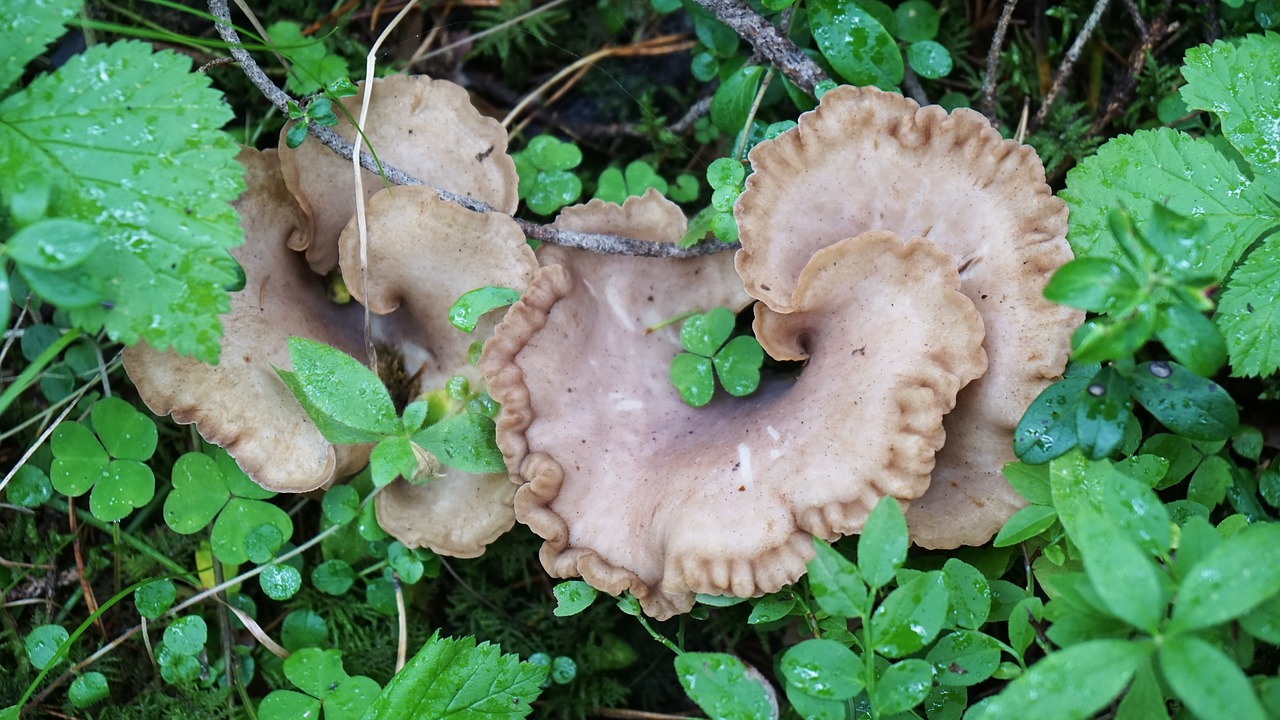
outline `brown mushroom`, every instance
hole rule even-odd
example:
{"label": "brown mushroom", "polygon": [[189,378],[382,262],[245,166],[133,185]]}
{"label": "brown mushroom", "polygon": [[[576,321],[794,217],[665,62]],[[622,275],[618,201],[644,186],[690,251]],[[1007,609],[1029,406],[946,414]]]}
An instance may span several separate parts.
{"label": "brown mushroom", "polygon": [[743,244],[736,261],[749,293],[785,313],[792,308],[792,295],[803,269],[818,250],[862,232],[884,229],[905,237],[924,236],[954,256],[959,263],[962,289],[983,316],[990,367],[988,374],[965,389],[947,423],[947,445],[939,454],[930,489],[906,513],[914,542],[926,547],[946,548],[986,542],[1024,502],[1000,475],[1001,466],[1012,460],[1012,431],[1029,402],[1062,371],[1068,357],[1070,333],[1083,317],[1079,312],[1047,302],[1041,292],[1053,271],[1072,257],[1066,241],[1066,207],[1045,183],[1043,167],[1032,149],[1002,138],[980,114],[963,108],[949,115],[936,106],[922,108],[906,97],[873,89],[844,86],[825,94],[817,110],[801,116],[797,127],[753,149],[750,158],[754,170],[735,208]]}
{"label": "brown mushroom", "polygon": [[[375,343],[394,348],[402,355],[405,373],[418,378],[423,389],[442,387],[451,376],[461,374],[478,384],[480,375],[468,362],[468,346],[491,335],[496,319],[484,319],[470,335],[450,325],[447,309],[465,292],[490,285],[524,291],[538,264],[519,227],[509,216],[497,213],[475,213],[438,198],[432,189],[421,187],[399,187],[374,194],[367,205],[368,266],[361,273],[358,229],[353,217],[339,241],[342,275],[353,297],[366,304],[372,313],[371,324]],[[408,547],[428,547],[438,553],[458,557],[474,557],[515,523],[511,500],[516,488],[503,473],[480,475],[452,469],[420,486],[401,479],[393,482],[376,498],[379,524]]]}
{"label": "brown mushroom", "polygon": [[272,368],[290,368],[286,339],[290,336],[308,337],[363,358],[360,308],[336,306],[327,299],[321,278],[313,274],[302,257],[287,246],[305,219],[283,180],[275,152],[244,148],[237,159],[246,167],[246,190],[236,203],[245,233],[245,243],[231,252],[242,265],[247,280],[244,289],[231,295],[231,309],[222,319],[224,331],[220,364],[213,366],[139,343],[124,352],[125,368],[146,405],[158,415],[171,414],[177,423],[194,423],[208,441],[226,448],[246,473],[263,486],[274,491],[297,492],[312,490],[356,471],[368,460],[367,446],[334,446],[324,439]]}
{"label": "brown mushroom", "polygon": [[[829,538],[857,531],[880,496],[912,499],[924,491],[942,435],[941,420],[960,387],[984,370],[981,322],[969,301],[957,292],[956,261],[919,239],[906,243],[886,232],[843,241],[817,254],[803,273],[787,316],[757,306],[757,328],[763,344],[785,356],[811,358],[798,382],[774,377],[747,399],[718,398],[701,410],[687,407],[667,380],[668,365],[680,347],[674,325],[649,334],[644,329],[692,308],[741,307],[741,290],[724,255],[682,260],[619,258],[554,247],[539,254],[544,267],[485,348],[480,365],[500,403],[498,439],[514,478],[525,481],[516,496],[516,516],[546,540],[540,556],[547,570],[560,578],[579,575],[606,593],[632,592],[650,615],[662,618],[690,609],[696,592],[750,596],[778,589],[802,575],[812,554],[811,534]],[[614,208],[598,202],[564,214],[557,225],[671,242],[682,236],[683,218],[657,195]],[[662,208],[679,221],[659,234],[633,220]]]}
{"label": "brown mushroom", "polygon": [[[507,133],[498,122],[480,115],[470,102],[465,90],[451,82],[420,76],[395,75],[376,79],[364,130],[367,142],[379,159],[413,175],[426,183],[480,200],[502,212],[513,213],[518,203],[515,164],[506,153]],[[314,271],[326,274],[338,264],[337,239],[355,211],[352,164],[312,139],[293,149],[287,149],[284,139],[288,126],[281,131],[281,163],[286,181],[310,222],[291,247],[305,252]],[[383,180],[373,173],[363,172],[363,185],[366,199],[384,188]],[[337,130],[345,139],[354,140],[354,128],[341,112]],[[341,101],[354,118],[359,114],[362,94]]]}

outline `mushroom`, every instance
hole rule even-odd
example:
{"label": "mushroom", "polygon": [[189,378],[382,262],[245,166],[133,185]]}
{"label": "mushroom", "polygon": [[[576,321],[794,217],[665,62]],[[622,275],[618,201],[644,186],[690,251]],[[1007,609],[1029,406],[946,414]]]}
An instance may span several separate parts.
{"label": "mushroom", "polygon": [[335,446],[326,441],[276,374],[274,367],[291,367],[285,343],[289,336],[303,336],[334,346],[358,358],[363,358],[360,309],[331,304],[320,279],[287,244],[299,233],[304,216],[282,179],[276,152],[243,149],[237,159],[246,167],[246,190],[236,203],[245,233],[245,243],[231,252],[245,271],[245,289],[232,294],[230,311],[222,318],[224,333],[220,363],[214,367],[171,352],[161,353],[142,343],[124,350],[124,365],[145,404],[158,415],[171,414],[178,424],[194,423],[208,441],[226,448],[248,475],[268,490],[288,492],[309,491],[356,472],[368,459],[368,446]]}
{"label": "mushroom", "polygon": [[1065,239],[1067,209],[1045,183],[1043,167],[1033,149],[1002,138],[979,113],[962,108],[949,115],[936,105],[921,109],[912,99],[874,89],[843,86],[826,93],[817,109],[801,116],[797,127],[755,147],[749,156],[754,169],[735,208],[742,244],[735,262],[750,294],[783,313],[794,309],[793,294],[808,263],[820,249],[870,230],[887,230],[904,237],[924,236],[954,256],[960,267],[961,288],[983,316],[990,367],[986,375],[966,388],[946,423],[947,437],[928,491],[906,510],[913,541],[924,547],[945,548],[986,542],[1024,502],[1001,475],[1002,465],[1013,460],[1012,433],[1026,406],[1063,371],[1071,333],[1083,314],[1045,301],[1041,293],[1053,271],[1072,257]]}
{"label": "mushroom", "polygon": [[[523,292],[538,265],[518,225],[509,216],[498,213],[476,213],[438,198],[433,190],[423,187],[399,187],[374,194],[366,207],[368,234],[368,266],[361,273],[358,232],[354,217],[340,236],[340,267],[351,295],[372,311],[371,328],[375,343],[395,348],[402,356],[406,373],[418,378],[423,388],[442,387],[451,376],[462,374],[474,384],[482,380],[468,360],[468,349],[475,340],[491,335],[496,320],[484,318],[471,335],[450,325],[447,310],[462,293],[491,284]],[[402,479],[394,481],[376,498],[379,524],[408,547],[428,547],[439,554],[472,558],[515,523],[512,500],[516,488],[503,473],[478,475],[450,468],[421,486]]]}
{"label": "mushroom", "polygon": [[[744,296],[725,254],[682,260],[620,258],[561,248],[539,251],[543,267],[485,347],[480,364],[494,398],[502,403],[497,438],[515,480],[524,482],[516,496],[516,516],[545,539],[541,561],[555,577],[578,576],[607,593],[632,592],[648,614],[662,618],[691,609],[695,592],[747,596],[773,591],[800,577],[812,555],[811,534],[829,539],[858,530],[881,496],[910,500],[924,492],[942,436],[941,419],[962,386],[985,369],[982,324],[971,302],[957,291],[956,261],[921,238],[905,242],[890,233],[871,233],[842,241],[816,254],[802,273],[785,315],[757,305],[756,328],[763,345],[782,356],[809,359],[797,382],[775,377],[746,399],[717,398],[701,410],[687,407],[667,381],[668,365],[680,347],[674,326],[647,334],[645,329],[692,308],[743,307]],[[586,231],[621,233],[653,241],[674,242],[683,235],[684,222],[679,210],[652,192],[618,207],[598,202],[563,212],[556,225]]]}
{"label": "mushroom", "polygon": [[[427,183],[477,199],[508,215],[516,211],[518,181],[513,160],[506,154],[507,133],[497,121],[482,116],[471,104],[465,89],[453,83],[421,76],[394,75],[376,79],[364,129],[368,144],[381,162],[392,164]],[[281,131],[280,156],[285,179],[310,222],[290,246],[306,252],[308,261],[316,272],[326,274],[338,264],[337,240],[355,211],[352,165],[312,139],[291,150],[284,141],[288,126]],[[365,171],[362,180],[366,200],[385,186],[379,176]],[[356,132],[343,112],[335,130],[348,140],[353,140]],[[363,94],[340,100],[352,117],[358,115]]]}

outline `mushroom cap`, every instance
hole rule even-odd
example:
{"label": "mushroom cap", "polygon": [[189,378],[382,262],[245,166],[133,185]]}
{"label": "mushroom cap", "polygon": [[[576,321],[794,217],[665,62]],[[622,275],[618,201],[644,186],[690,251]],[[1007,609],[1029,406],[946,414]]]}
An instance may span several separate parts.
{"label": "mushroom cap", "polygon": [[[607,593],[633,592],[647,614],[662,618],[691,609],[695,592],[751,596],[778,589],[802,575],[812,554],[810,535],[832,537],[858,531],[871,508],[885,494],[909,500],[924,491],[942,435],[941,419],[961,386],[984,369],[981,322],[969,301],[958,293],[955,261],[920,239],[907,243],[881,232],[848,240],[819,254],[802,280],[789,316],[758,309],[757,328],[769,346],[812,358],[797,382],[774,378],[746,399],[717,398],[701,410],[685,406],[668,380],[668,365],[681,346],[674,325],[646,335],[644,329],[692,308],[741,307],[741,291],[725,254],[683,260],[613,257],[563,248],[540,250],[543,268],[484,349],[480,365],[501,408],[497,439],[513,475],[525,482],[516,495],[516,516],[546,540],[540,554],[544,566],[556,577],[578,576]],[[578,230],[619,232],[654,241],[644,228],[626,226],[617,216],[658,199],[654,195],[611,211],[604,203],[562,216]],[[848,384],[848,378],[868,373],[885,382]],[[592,212],[610,213],[613,219],[587,222]],[[679,239],[682,227],[661,239]]]}
{"label": "mushroom cap", "polygon": [[[515,164],[506,153],[507,133],[496,120],[482,116],[471,104],[467,92],[455,83],[426,77],[397,75],[377,78],[364,129],[367,142],[381,162],[393,165],[431,185],[480,200],[505,213],[514,213],[518,203]],[[352,164],[313,139],[289,150],[284,141],[289,125],[282,129],[280,156],[286,182],[310,221],[292,247],[306,251],[308,261],[316,272],[326,274],[338,264],[337,238],[355,212]],[[364,170],[363,185],[366,199],[386,187],[379,176]],[[355,138],[354,128],[342,112],[335,130],[349,142]],[[340,100],[353,117],[358,116],[363,95],[363,81],[361,94]]]}
{"label": "mushroom cap", "polygon": [[1046,184],[1042,165],[1032,148],[1002,138],[979,113],[962,108],[949,115],[936,105],[921,109],[912,99],[874,89],[842,86],[825,94],[817,110],[802,115],[797,127],[755,147],[750,155],[753,171],[735,208],[742,245],[735,261],[749,293],[786,313],[803,269],[819,249],[869,230],[888,230],[904,237],[924,236],[954,256],[959,263],[962,291],[972,300],[984,320],[989,368],[986,376],[966,388],[947,421],[947,444],[939,455],[930,490],[906,511],[913,541],[925,547],[946,548],[986,542],[1025,501],[1013,491],[999,470],[1014,458],[1011,435],[1026,406],[1066,367],[1071,333],[1084,314],[1046,301],[1041,293],[1053,271],[1073,257],[1065,239],[1067,209]]}
{"label": "mushroom cap", "polygon": [[245,233],[245,243],[231,252],[245,271],[245,289],[231,295],[231,310],[222,318],[224,333],[220,365],[212,366],[141,344],[125,349],[124,365],[145,404],[158,415],[171,414],[178,424],[194,424],[207,441],[225,448],[254,481],[272,491],[300,492],[314,489],[357,471],[368,459],[368,446],[335,446],[326,441],[273,369],[291,367],[285,340],[291,336],[309,337],[362,358],[360,308],[336,306],[327,299],[321,278],[312,273],[301,255],[289,249],[289,242],[305,219],[282,179],[276,152],[244,148],[237,159],[246,167],[246,192],[235,202]]}
{"label": "mushroom cap", "polygon": [[[508,287],[522,293],[533,276],[538,264],[519,227],[509,216],[498,213],[476,213],[438,198],[433,189],[422,187],[398,187],[373,194],[366,207],[368,265],[361,274],[358,227],[353,217],[340,236],[340,266],[349,292],[375,314],[370,320],[374,340],[401,351],[407,375],[417,375],[424,388],[442,387],[451,376],[460,373],[476,384],[482,379],[468,360],[468,349],[474,341],[488,337],[497,321],[485,317],[469,335],[449,323],[449,308],[465,292],[489,285]],[[505,473],[473,474],[447,467],[443,475],[418,486],[396,479],[376,499],[378,520],[382,527],[408,547],[427,547],[442,555],[472,558],[515,523],[512,501],[516,488]]]}

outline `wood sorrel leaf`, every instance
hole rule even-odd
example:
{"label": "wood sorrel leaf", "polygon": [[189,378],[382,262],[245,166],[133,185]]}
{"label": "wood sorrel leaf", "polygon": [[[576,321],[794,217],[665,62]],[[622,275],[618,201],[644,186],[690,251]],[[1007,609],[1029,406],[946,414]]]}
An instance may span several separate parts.
{"label": "wood sorrel leaf", "polygon": [[764,353],[758,341],[752,336],[740,336],[728,342],[715,355],[712,361],[721,384],[730,395],[741,397],[750,394],[756,390],[760,381],[760,368],[763,361]]}
{"label": "wood sorrel leaf", "polygon": [[735,320],[732,312],[723,307],[718,307],[702,314],[696,314],[688,318],[681,327],[680,336],[681,343],[686,351],[710,358],[723,345],[733,331]]}
{"label": "wood sorrel leaf", "polygon": [[669,371],[669,378],[678,391],[685,403],[693,407],[701,407],[709,402],[714,392],[714,381],[712,361],[707,358],[689,353],[680,353],[673,358]]}
{"label": "wood sorrel leaf", "polygon": [[91,413],[94,429],[106,450],[115,458],[142,461],[150,459],[156,448],[158,438],[156,425],[152,420],[128,403],[118,398],[106,398],[95,403]]}
{"label": "wood sorrel leaf", "polygon": [[1139,364],[1131,378],[1132,391],[1139,403],[1167,428],[1191,440],[1204,441],[1228,440],[1238,424],[1238,413],[1235,402],[1225,390],[1216,384],[1193,373],[1177,363],[1160,361]]}
{"label": "wood sorrel leaf", "polygon": [[341,650],[327,650],[311,647],[298,650],[290,654],[284,661],[282,669],[286,678],[301,690],[316,698],[323,700],[343,681],[349,677],[343,667]]}
{"label": "wood sorrel leaf", "polygon": [[457,328],[468,333],[473,332],[478,321],[485,314],[491,311],[511,304],[520,299],[520,293],[513,289],[496,286],[487,286],[464,293],[449,309],[449,321]]}
{"label": "wood sorrel leaf", "polygon": [[279,532],[282,540],[288,540],[293,534],[292,522],[285,510],[266,502],[238,497],[230,499],[215,521],[210,536],[211,551],[221,562],[234,565],[248,562],[250,558],[247,543],[248,536],[257,526],[270,524]]}
{"label": "wood sorrel leaf", "polygon": [[202,453],[190,452],[183,455],[175,462],[172,473],[172,489],[166,498],[163,512],[165,520],[171,529],[180,534],[189,534],[199,531],[208,525],[227,502],[231,495],[223,475],[212,458]]}

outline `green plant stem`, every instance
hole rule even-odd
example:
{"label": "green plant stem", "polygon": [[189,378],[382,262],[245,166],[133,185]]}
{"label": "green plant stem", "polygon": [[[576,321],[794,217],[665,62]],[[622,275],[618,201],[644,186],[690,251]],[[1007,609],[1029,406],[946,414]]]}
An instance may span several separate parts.
{"label": "green plant stem", "polygon": [[[176,575],[194,583],[198,583],[197,577],[173,560],[128,532],[119,534],[120,540],[157,562]],[[90,512],[77,508],[76,513],[79,520],[96,528],[106,533],[112,533],[112,524],[106,523],[93,516]],[[68,505],[65,500],[56,497],[50,499],[46,504],[58,511],[64,513],[68,512]]]}
{"label": "green plant stem", "polygon": [[0,396],[0,416],[4,413],[8,408],[39,376],[58,356],[67,346],[84,335],[83,331],[77,328],[72,328],[63,334],[41,353],[26,367]]}
{"label": "green plant stem", "polygon": [[863,656],[865,667],[864,687],[868,697],[870,712],[872,720],[879,720],[879,711],[875,703],[874,694],[876,680],[875,673],[875,655],[871,628],[870,617],[862,617],[862,624],[864,648]]}
{"label": "green plant stem", "polygon": [[641,613],[636,616],[640,623],[653,639],[657,641],[669,649],[677,655],[683,655],[685,651],[663,635],[655,630],[649,622],[647,618]]}

